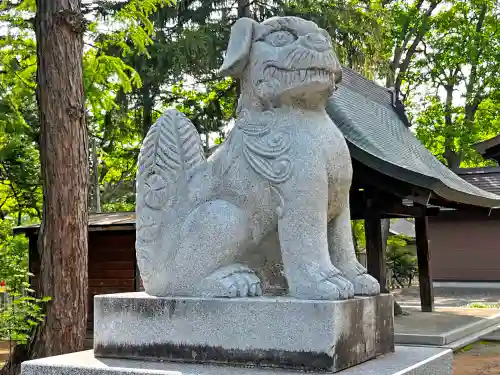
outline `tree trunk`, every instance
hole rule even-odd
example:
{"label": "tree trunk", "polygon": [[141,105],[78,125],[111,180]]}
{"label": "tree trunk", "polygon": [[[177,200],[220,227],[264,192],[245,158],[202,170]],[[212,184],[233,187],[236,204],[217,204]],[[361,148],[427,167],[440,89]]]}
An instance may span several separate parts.
{"label": "tree trunk", "polygon": [[[445,106],[445,115],[444,113],[445,121],[445,140],[444,145],[445,149],[443,155],[447,163],[448,168],[452,170],[456,170],[460,166],[461,160],[460,154],[455,150],[454,143],[454,125],[452,117],[453,113],[453,93],[455,89],[453,83],[451,83],[445,86],[446,93]],[[450,81],[452,80],[450,77]]]}
{"label": "tree trunk", "polygon": [[94,209],[96,213],[101,213],[100,185],[99,178],[98,158],[97,155],[97,143],[94,137],[91,137],[91,141],[92,163],[92,180],[94,196]]}
{"label": "tree trunk", "polygon": [[82,58],[83,54],[83,35],[85,24],[80,0],[37,0],[36,31],[38,64],[37,81],[37,97],[41,128],[41,162],[44,192],[44,212],[38,243],[41,261],[40,276],[40,291],[42,295],[52,297],[52,301],[48,304],[46,322],[39,335],[37,355],[49,356],[83,350],[86,335],[88,272],[88,194],[89,176],[87,131],[85,123]]}
{"label": "tree trunk", "polygon": [[[46,306],[46,321],[38,330],[35,338],[25,355],[13,356],[12,360],[19,363],[27,358],[50,356],[82,350],[86,333],[87,301],[87,274],[88,224],[87,201],[89,177],[87,133],[84,114],[82,64],[84,20],[79,0],[37,0],[36,30],[38,64],[37,79],[37,93],[41,130],[40,153],[44,195],[44,209],[38,244],[41,264],[39,294],[53,298]],[[16,371],[17,363],[10,363],[11,373]]]}
{"label": "tree trunk", "polygon": [[87,130],[85,124],[84,98],[82,70],[83,36],[85,21],[81,12],[81,0],[37,0],[35,29],[37,44],[37,98],[41,130],[40,151],[44,198],[43,215],[38,242],[40,268],[38,294],[53,298],[46,306],[46,321],[36,329],[30,344],[18,346],[0,374],[19,374],[20,363],[28,359],[50,356],[83,350],[86,333],[87,312],[88,196],[89,174]]}
{"label": "tree trunk", "polygon": [[145,85],[142,89],[142,103],[143,107],[142,128],[142,138],[144,139],[153,123],[153,110],[154,102],[153,95],[149,87]]}

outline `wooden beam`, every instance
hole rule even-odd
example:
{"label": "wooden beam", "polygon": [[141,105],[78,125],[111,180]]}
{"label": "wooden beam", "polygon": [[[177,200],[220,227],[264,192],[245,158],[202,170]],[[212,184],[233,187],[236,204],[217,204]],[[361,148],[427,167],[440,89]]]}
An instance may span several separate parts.
{"label": "wooden beam", "polygon": [[420,203],[426,203],[428,199],[430,192],[428,189],[422,188],[404,181],[391,177],[369,167],[354,159],[353,160],[353,186],[362,186],[375,189],[381,192],[390,193],[401,198],[412,197],[411,201],[420,201]]}
{"label": "wooden beam", "polygon": [[420,290],[421,310],[424,312],[430,312],[434,311],[434,301],[432,279],[430,265],[430,257],[428,241],[428,222],[427,217],[415,218],[415,230],[418,264],[419,286]]}
{"label": "wooden beam", "polygon": [[[440,211],[439,207],[424,207],[426,206],[416,204],[412,205],[405,205],[400,197],[397,196],[388,192],[377,191],[377,195],[373,197],[371,204],[371,208],[380,212],[381,219],[392,218],[405,218],[427,216],[437,216]],[[368,199],[372,199],[367,196],[374,189],[367,188],[368,193],[366,195],[365,190],[355,190],[355,187],[350,193],[351,219],[354,220],[360,220],[365,218]]]}
{"label": "wooden beam", "polygon": [[368,209],[365,219],[365,233],[366,241],[367,263],[367,269],[369,274],[378,280],[380,284],[380,288],[383,293],[387,292],[386,279],[386,271],[385,250],[382,245],[381,218],[380,213],[374,210]]}

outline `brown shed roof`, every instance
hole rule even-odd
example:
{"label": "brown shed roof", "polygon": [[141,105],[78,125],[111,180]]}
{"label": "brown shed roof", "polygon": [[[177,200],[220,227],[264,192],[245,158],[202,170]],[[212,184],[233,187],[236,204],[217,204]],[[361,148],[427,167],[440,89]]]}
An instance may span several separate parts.
{"label": "brown shed roof", "polygon": [[500,163],[500,135],[497,136],[475,144],[473,146],[484,158],[494,160]]}
{"label": "brown shed roof", "polygon": [[[113,212],[109,213],[89,214],[89,231],[101,231],[124,230],[135,230],[135,221],[136,217],[135,212]],[[34,224],[30,225],[17,227],[13,229],[14,234],[25,233],[34,233],[38,231],[40,224]]]}

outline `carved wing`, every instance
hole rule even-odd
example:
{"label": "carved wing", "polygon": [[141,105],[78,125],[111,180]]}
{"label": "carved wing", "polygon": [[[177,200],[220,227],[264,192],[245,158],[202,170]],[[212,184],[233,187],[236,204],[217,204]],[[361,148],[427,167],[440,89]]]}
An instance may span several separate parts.
{"label": "carved wing", "polygon": [[136,227],[138,239],[148,242],[155,239],[162,223],[163,215],[167,209],[177,202],[187,199],[187,182],[191,172],[194,168],[205,161],[201,140],[195,127],[185,115],[174,109],[169,109],[155,122],[146,135],[138,158],[136,211],[137,221]]}
{"label": "carved wing", "polygon": [[187,194],[187,181],[192,169],[205,161],[201,140],[195,127],[185,115],[174,109],[166,110],[149,130],[143,142],[138,161],[138,178],[144,182],[144,186],[137,192],[144,194],[145,202],[151,208],[158,209],[164,206],[173,195],[182,194]]}

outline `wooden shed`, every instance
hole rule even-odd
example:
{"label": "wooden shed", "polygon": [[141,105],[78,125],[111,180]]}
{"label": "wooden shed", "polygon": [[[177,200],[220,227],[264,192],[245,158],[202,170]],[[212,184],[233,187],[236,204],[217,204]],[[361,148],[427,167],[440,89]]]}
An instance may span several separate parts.
{"label": "wooden shed", "polygon": [[[88,289],[88,327],[92,329],[93,315],[93,296],[100,294],[137,291],[141,290],[141,283],[136,264],[135,249],[135,214],[130,212],[115,213],[91,214],[89,218]],[[29,238],[29,263],[30,271],[35,275],[31,284],[36,285],[40,266],[37,245],[39,225],[30,226],[18,227],[14,229],[14,234],[24,233]]]}
{"label": "wooden shed", "polygon": [[[427,233],[427,216],[437,215],[440,207],[447,207],[476,210],[479,215],[487,216],[492,207],[500,206],[500,196],[487,192],[468,183],[441,164],[415,137],[408,127],[409,123],[397,94],[366,79],[350,69],[344,67],[342,84],[330,99],[327,108],[327,112],[343,133],[348,143],[353,161],[354,174],[350,197],[352,218],[365,220],[367,260],[368,272],[379,280],[382,290],[386,291],[386,267],[381,235],[381,218],[414,217],[422,311],[433,311],[432,279],[430,269]],[[90,235],[89,250],[89,300],[96,294],[140,290],[140,279],[137,269],[134,248],[135,231],[133,212],[92,215],[89,230]],[[30,268],[36,274],[38,263],[36,240],[38,226],[16,228],[16,233],[26,233],[30,238]],[[92,315],[92,303],[90,303],[89,320]]]}
{"label": "wooden shed", "polygon": [[[498,210],[493,210],[487,215],[470,212],[442,209],[438,215],[429,219],[429,232],[430,250],[433,261],[431,267],[434,281],[441,282],[500,282],[500,216]],[[456,171],[463,179],[478,187],[496,194],[500,194],[500,167],[486,167],[482,168],[461,169]]]}

